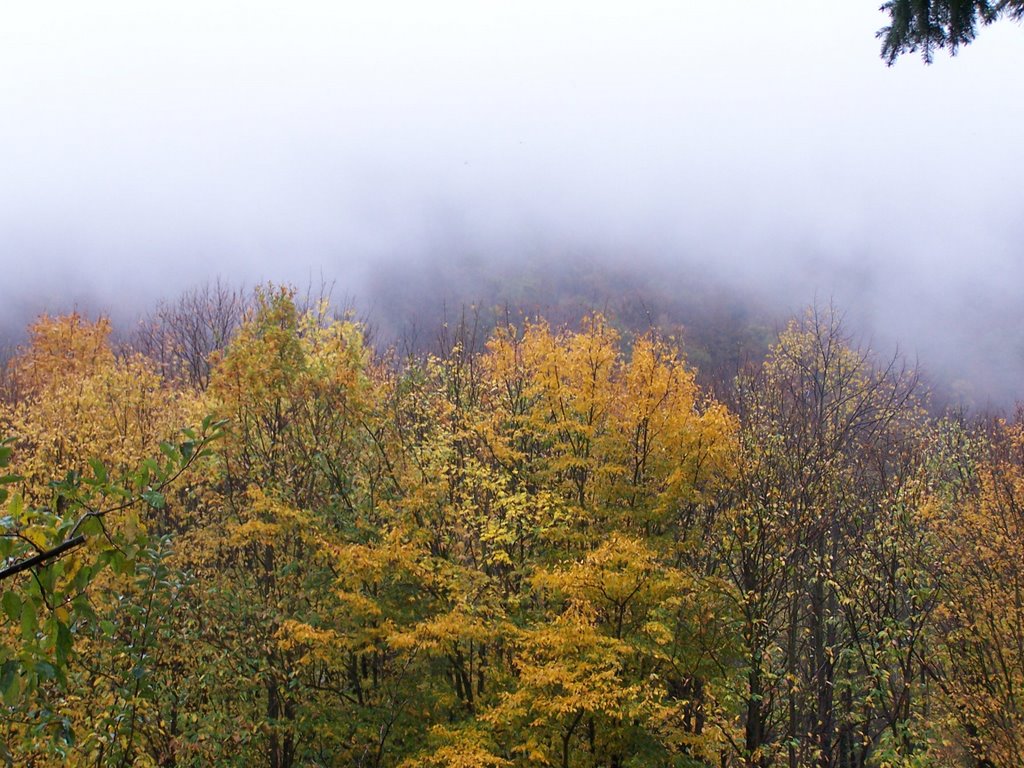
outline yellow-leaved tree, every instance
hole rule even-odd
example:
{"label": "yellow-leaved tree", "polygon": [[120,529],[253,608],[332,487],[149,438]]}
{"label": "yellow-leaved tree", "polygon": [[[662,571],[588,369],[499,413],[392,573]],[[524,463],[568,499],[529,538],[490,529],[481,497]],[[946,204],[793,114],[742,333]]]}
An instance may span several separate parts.
{"label": "yellow-leaved tree", "polygon": [[478,354],[467,337],[458,337],[448,353],[430,363],[420,389],[435,420],[424,424],[409,449],[416,474],[409,484],[425,490],[407,495],[398,508],[405,514],[409,539],[423,540],[425,564],[440,580],[431,587],[442,613],[416,625],[402,639],[437,660],[451,682],[453,705],[446,720],[432,728],[432,746],[408,765],[432,765],[461,753],[504,765],[621,765],[626,758],[676,762],[719,753],[728,723],[716,701],[717,680],[729,671],[727,586],[695,565],[695,542],[710,533],[707,501],[729,476],[736,425],[726,409],[702,396],[675,348],[653,335],[637,338],[628,352],[604,317],[585,317],[579,331],[554,330],[542,322],[497,329]]}
{"label": "yellow-leaved tree", "polygon": [[3,478],[4,516],[0,552],[7,566],[2,572],[4,617],[0,685],[9,716],[4,722],[4,739],[10,761],[44,765],[134,763],[143,737],[143,711],[150,706],[149,671],[165,651],[153,642],[160,629],[159,604],[171,600],[175,588],[160,564],[165,555],[170,486],[204,455],[217,427],[207,419],[201,432],[178,433],[196,414],[189,399],[167,387],[139,354],[114,354],[108,320],[88,321],[78,315],[40,318],[30,329],[29,343],[10,361],[10,396],[0,407],[3,429],[12,436],[1,457],[12,474]]}
{"label": "yellow-leaved tree", "polygon": [[1024,424],[998,421],[982,436],[946,425],[963,447],[952,455],[954,471],[921,516],[936,546],[930,566],[940,592],[936,618],[940,641],[938,652],[927,657],[926,668],[942,695],[938,702],[950,725],[942,742],[954,741],[961,749],[944,752],[949,761],[969,755],[974,765],[985,768],[1018,765],[1024,752],[1024,702],[1020,699],[1024,678],[1024,451]]}

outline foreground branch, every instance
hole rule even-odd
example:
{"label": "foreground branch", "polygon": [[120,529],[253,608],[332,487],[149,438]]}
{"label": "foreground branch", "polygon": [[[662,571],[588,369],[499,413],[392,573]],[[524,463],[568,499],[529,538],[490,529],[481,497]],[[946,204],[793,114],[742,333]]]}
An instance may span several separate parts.
{"label": "foreground branch", "polygon": [[32,557],[10,566],[0,571],[0,582],[8,578],[61,555],[83,544],[86,540],[84,535],[78,535],[49,550],[38,553]]}

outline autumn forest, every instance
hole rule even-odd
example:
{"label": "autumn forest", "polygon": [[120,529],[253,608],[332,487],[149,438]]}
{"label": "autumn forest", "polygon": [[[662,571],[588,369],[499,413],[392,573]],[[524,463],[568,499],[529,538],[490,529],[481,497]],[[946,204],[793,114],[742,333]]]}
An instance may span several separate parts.
{"label": "autumn forest", "polygon": [[163,306],[130,334],[116,334],[104,316],[41,316],[3,367],[0,394],[0,591],[0,753],[17,766],[360,766],[377,768],[628,767],[1013,768],[1024,760],[1024,430],[1019,421],[935,407],[913,366],[860,344],[833,306],[815,306],[779,325],[762,352],[701,377],[681,339],[595,311],[565,321],[511,313],[462,314],[437,329],[429,352],[374,344],[366,325],[288,287],[268,285],[254,291],[200,290]]}

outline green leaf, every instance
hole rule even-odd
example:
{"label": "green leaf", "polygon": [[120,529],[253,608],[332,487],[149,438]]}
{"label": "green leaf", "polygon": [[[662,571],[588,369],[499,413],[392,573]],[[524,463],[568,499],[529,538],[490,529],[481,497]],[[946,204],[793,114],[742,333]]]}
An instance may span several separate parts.
{"label": "green leaf", "polygon": [[103,530],[103,526],[101,521],[98,517],[91,515],[85,518],[79,527],[79,532],[87,536],[96,536],[101,534]]}
{"label": "green leaf", "polygon": [[65,664],[70,653],[72,645],[72,636],[70,630],[66,624],[58,621],[55,642],[55,650],[58,662],[62,665]]}
{"label": "green leaf", "polygon": [[0,693],[3,697],[4,703],[11,706],[17,699],[17,695],[20,691],[20,682],[18,674],[18,669],[19,665],[16,661],[10,660],[5,662],[0,670]]}
{"label": "green leaf", "polygon": [[12,590],[8,590],[3,593],[2,602],[3,610],[12,621],[21,621],[22,603],[20,596]]}
{"label": "green leaf", "polygon": [[89,458],[89,464],[94,474],[96,480],[102,483],[108,483],[108,471],[105,464],[97,458]]}
{"label": "green leaf", "polygon": [[28,602],[23,605],[21,613],[21,628],[22,640],[27,643],[35,640],[38,625],[35,611],[36,607],[33,602]]}
{"label": "green leaf", "polygon": [[119,551],[114,550],[110,554],[110,559],[109,557],[110,566],[114,573],[121,575],[127,572],[130,566],[130,561]]}
{"label": "green leaf", "polygon": [[16,493],[11,496],[7,511],[8,513],[7,517],[16,521],[20,521],[24,508],[23,498],[20,493]]}
{"label": "green leaf", "polygon": [[76,573],[72,581],[72,587],[71,591],[76,592],[80,592],[91,582],[93,575],[93,569],[91,565],[82,565]]}
{"label": "green leaf", "polygon": [[56,568],[62,564],[58,561],[38,568],[36,572],[36,579],[41,590],[45,593],[52,593],[54,589],[56,576]]}
{"label": "green leaf", "polygon": [[41,680],[50,680],[58,678],[59,674],[57,668],[49,662],[40,660],[35,663],[36,672]]}
{"label": "green leaf", "polygon": [[146,491],[141,494],[142,499],[151,507],[155,509],[163,509],[166,504],[165,496],[159,492],[151,489]]}

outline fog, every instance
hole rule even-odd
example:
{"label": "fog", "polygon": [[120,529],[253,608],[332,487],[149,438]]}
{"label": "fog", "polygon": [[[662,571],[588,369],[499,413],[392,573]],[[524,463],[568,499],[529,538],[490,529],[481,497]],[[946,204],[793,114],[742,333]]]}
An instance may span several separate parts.
{"label": "fog", "polygon": [[466,298],[480,281],[576,259],[639,271],[665,287],[712,280],[787,311],[829,296],[881,347],[896,343],[972,401],[1007,403],[1019,395],[1024,365],[1022,284],[1024,125],[1024,30],[1010,21],[993,25],[953,60],[940,53],[931,67],[910,56],[888,69],[880,59],[875,33],[886,21],[874,2],[564,2],[308,3],[98,2],[4,3],[0,16],[0,328],[19,328],[35,311],[102,306],[127,322],[159,299],[218,275],[238,282],[327,280],[383,321],[394,324],[404,309],[391,302],[422,289]]}

